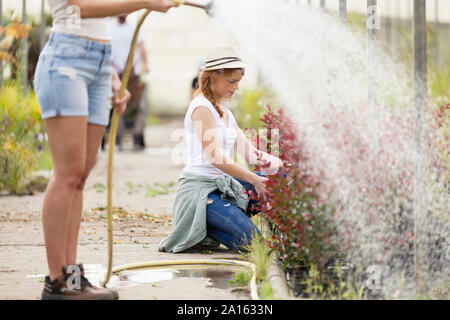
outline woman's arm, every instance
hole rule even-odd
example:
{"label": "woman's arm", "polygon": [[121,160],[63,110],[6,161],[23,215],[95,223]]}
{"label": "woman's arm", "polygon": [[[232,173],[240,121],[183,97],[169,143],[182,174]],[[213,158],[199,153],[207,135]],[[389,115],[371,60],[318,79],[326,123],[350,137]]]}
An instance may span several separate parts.
{"label": "woman's arm", "polygon": [[107,0],[109,1],[101,0],[68,0],[68,4],[80,7],[81,18],[99,18],[120,15],[118,14],[129,13],[143,9],[148,9],[161,12],[167,12],[172,7],[178,6],[178,4],[171,0]]}
{"label": "woman's arm", "polygon": [[239,154],[243,156],[247,163],[252,164],[258,164],[258,160],[261,156],[259,151],[255,148],[254,147],[247,138],[242,130],[237,126],[235,126],[235,128],[237,132],[237,137],[236,142],[234,146],[235,151],[239,153]]}
{"label": "woman's arm", "polygon": [[218,169],[231,176],[250,183],[253,184],[258,194],[265,200],[267,199],[265,193],[266,193],[264,181],[268,179],[255,174],[247,169],[240,166],[229,157],[221,152],[216,124],[216,123],[210,110],[206,107],[197,107],[192,114],[192,120],[194,124],[194,128],[202,144],[203,149],[209,162]]}
{"label": "woman's arm", "polygon": [[283,161],[276,157],[265,152],[259,150],[255,148],[245,135],[243,131],[235,124],[235,128],[237,132],[237,139],[235,145],[235,150],[244,157],[247,163],[262,166],[270,162],[269,170],[271,174],[273,170],[275,173],[283,165]]}

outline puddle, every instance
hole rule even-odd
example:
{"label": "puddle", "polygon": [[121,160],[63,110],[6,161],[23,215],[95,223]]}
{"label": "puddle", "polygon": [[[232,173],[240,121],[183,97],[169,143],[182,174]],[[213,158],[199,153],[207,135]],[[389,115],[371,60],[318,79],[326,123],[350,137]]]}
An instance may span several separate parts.
{"label": "puddle", "polygon": [[[242,266],[220,266],[202,265],[194,266],[190,266],[176,266],[175,268],[153,269],[144,269],[126,270],[112,276],[108,284],[108,288],[118,288],[138,286],[142,284],[155,283],[161,281],[182,278],[208,278],[208,287],[220,289],[226,289],[230,287],[228,281],[233,279],[240,273],[250,271]],[[94,286],[101,287],[100,280],[106,274],[106,266],[98,264],[84,264],[85,272],[85,276]],[[41,274],[32,273],[26,275],[26,278],[44,278],[45,276]]]}
{"label": "puddle", "polygon": [[[197,266],[176,266],[176,268],[152,269],[145,269],[127,270],[112,276],[108,284],[108,288],[116,288],[137,286],[142,284],[155,283],[161,281],[182,278],[207,278],[209,283],[208,287],[223,289],[229,288],[228,281],[234,279],[236,275],[242,272],[249,272],[247,268],[240,266],[206,266],[201,265]],[[85,264],[85,277],[95,286],[100,286],[100,278],[104,276],[106,270],[104,265]]]}

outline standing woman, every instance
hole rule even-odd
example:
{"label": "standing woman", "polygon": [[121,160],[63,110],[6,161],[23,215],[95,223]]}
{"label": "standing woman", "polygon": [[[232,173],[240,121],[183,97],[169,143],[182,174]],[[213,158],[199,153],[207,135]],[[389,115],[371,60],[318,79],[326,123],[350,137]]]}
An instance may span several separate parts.
{"label": "standing woman", "polygon": [[113,97],[113,104],[120,115],[125,111],[130,95],[127,91],[123,99],[119,99],[120,79],[113,72],[111,57],[111,38],[109,33],[107,17],[144,9],[166,12],[177,4],[169,0],[48,0],[51,7],[54,22],[49,39],[40,55],[34,79],[34,85],[39,104],[41,114],[47,133],[53,161],[53,175],[46,189],[42,211],[43,226],[49,272],[45,282],[42,299],[62,300],[71,299],[117,299],[119,295],[115,291],[93,287],[84,276],[83,266],[76,263],[77,244],[82,211],[84,184],[95,162],[96,156],[109,118],[110,98]]}
{"label": "standing woman", "polygon": [[247,162],[262,165],[270,163],[268,173],[276,172],[284,164],[280,159],[254,148],[243,132],[238,126],[231,111],[223,104],[232,98],[245,72],[244,65],[233,48],[216,48],[208,54],[205,65],[199,77],[199,86],[189,107],[184,120],[187,149],[187,163],[181,174],[173,209],[173,218],[174,226],[171,234],[160,243],[159,251],[178,253],[197,245],[214,246],[222,242],[228,249],[245,251],[255,233],[260,234],[259,230],[247,216],[258,213],[254,211],[246,193],[252,191],[263,201],[267,201],[265,185],[267,178],[252,172],[232,160],[231,153],[233,149],[245,157]]}

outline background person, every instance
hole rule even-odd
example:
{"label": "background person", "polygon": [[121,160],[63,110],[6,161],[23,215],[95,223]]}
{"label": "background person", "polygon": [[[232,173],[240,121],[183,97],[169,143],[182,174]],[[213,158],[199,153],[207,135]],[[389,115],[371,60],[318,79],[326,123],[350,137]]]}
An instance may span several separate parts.
{"label": "background person", "polygon": [[[49,273],[46,277],[41,299],[63,300],[68,299],[117,299],[119,295],[115,291],[93,287],[84,276],[82,265],[76,265],[77,244],[82,211],[84,184],[94,163],[109,117],[110,105],[109,98],[113,97],[113,104],[119,113],[123,113],[130,95],[127,91],[123,99],[119,98],[120,79],[113,71],[111,60],[111,39],[107,17],[142,9],[150,9],[162,12],[166,12],[176,4],[169,0],[48,0],[52,10],[53,26],[49,39],[40,55],[34,79],[34,85],[42,118],[46,129],[53,162],[53,175],[46,189],[42,211],[43,227]],[[81,271],[79,285],[71,286],[68,280],[72,275],[69,270]]]}
{"label": "background person", "polygon": [[200,59],[198,63],[196,73],[194,77],[191,82],[190,93],[190,100],[191,100],[195,97],[195,93],[197,92],[199,85],[199,76],[201,72],[204,65],[204,60],[202,59]]}
{"label": "background person", "polygon": [[[147,108],[145,90],[146,85],[142,78],[150,71],[147,56],[145,44],[140,33],[138,36],[134,58],[130,76],[127,88],[131,94],[131,98],[127,105],[127,109],[119,118],[116,143],[120,149],[123,135],[128,130],[133,134],[134,147],[137,151],[145,148],[144,129],[145,131]],[[123,14],[112,20],[110,24],[112,36],[112,64],[122,80],[125,69],[136,25],[127,21],[127,15]]]}

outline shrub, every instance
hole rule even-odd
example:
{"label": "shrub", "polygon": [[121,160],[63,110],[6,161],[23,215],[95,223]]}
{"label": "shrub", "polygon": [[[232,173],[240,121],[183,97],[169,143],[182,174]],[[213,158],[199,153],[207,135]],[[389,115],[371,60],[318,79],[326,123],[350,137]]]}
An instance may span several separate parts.
{"label": "shrub", "polygon": [[[326,205],[321,201],[317,193],[318,189],[318,183],[317,178],[308,174],[306,166],[307,161],[303,152],[304,148],[293,124],[282,109],[275,111],[269,106],[268,111],[262,118],[265,127],[270,134],[271,129],[279,129],[279,142],[280,158],[291,166],[282,169],[275,175],[270,175],[267,184],[270,201],[261,206],[261,212],[271,221],[278,231],[271,237],[270,246],[279,252],[285,266],[308,265],[312,262],[321,269],[325,269],[325,264],[336,252],[336,228],[332,218],[333,208]],[[270,151],[271,138],[269,133],[267,145]]]}
{"label": "shrub", "polygon": [[0,191],[9,191],[15,193],[19,192],[24,185],[29,175],[37,168],[36,155],[42,148],[37,136],[41,131],[41,126],[40,115],[37,101],[35,96],[32,92],[25,95],[21,92],[20,86],[14,84],[3,86],[0,90],[0,184]]}

